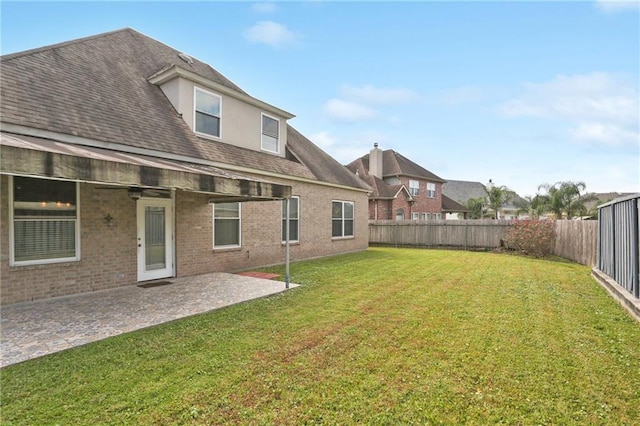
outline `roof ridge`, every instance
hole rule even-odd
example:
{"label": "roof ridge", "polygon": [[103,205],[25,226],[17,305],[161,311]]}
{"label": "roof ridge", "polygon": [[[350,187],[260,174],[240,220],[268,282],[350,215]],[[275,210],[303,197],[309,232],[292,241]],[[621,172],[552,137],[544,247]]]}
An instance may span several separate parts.
{"label": "roof ridge", "polygon": [[4,61],[12,60],[18,58],[63,47],[72,46],[70,45],[78,44],[104,37],[123,32],[130,32],[136,34],[142,34],[129,27],[125,27],[120,29],[84,37],[74,39],[35,48],[3,55],[0,58]]}

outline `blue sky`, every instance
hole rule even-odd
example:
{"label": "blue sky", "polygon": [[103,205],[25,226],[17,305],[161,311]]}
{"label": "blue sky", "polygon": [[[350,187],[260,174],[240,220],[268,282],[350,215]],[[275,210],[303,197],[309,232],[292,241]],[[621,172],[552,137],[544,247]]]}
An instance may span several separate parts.
{"label": "blue sky", "polygon": [[638,2],[585,1],[563,2],[274,2],[1,2],[1,50],[6,54],[127,27],[132,28],[212,65],[251,95],[297,115],[290,123],[343,164],[367,153],[375,141],[384,149],[393,149],[445,179],[493,182],[509,187],[523,196],[535,194],[539,184],[570,180],[585,182],[589,191],[640,192],[640,22]]}

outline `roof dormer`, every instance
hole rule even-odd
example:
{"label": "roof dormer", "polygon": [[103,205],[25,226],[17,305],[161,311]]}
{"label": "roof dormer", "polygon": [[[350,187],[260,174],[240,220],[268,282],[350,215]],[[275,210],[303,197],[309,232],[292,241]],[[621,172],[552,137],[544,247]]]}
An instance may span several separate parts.
{"label": "roof dormer", "polygon": [[[286,153],[287,127],[287,120],[293,118],[293,114],[257,99],[247,94],[206,78],[199,74],[177,65],[173,64],[164,68],[149,78],[149,82],[159,86],[177,111],[197,136],[283,157]],[[185,61],[191,58],[185,55]]]}

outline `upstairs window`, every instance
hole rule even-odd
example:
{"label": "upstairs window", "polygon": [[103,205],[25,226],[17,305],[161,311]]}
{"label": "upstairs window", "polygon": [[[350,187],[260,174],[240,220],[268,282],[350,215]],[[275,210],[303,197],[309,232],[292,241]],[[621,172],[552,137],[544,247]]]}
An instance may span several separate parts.
{"label": "upstairs window", "polygon": [[221,137],[221,105],[222,101],[220,96],[211,93],[195,87],[195,123],[194,127],[196,132],[202,134],[219,138]]}
{"label": "upstairs window", "polygon": [[415,180],[410,180],[409,183],[409,192],[411,196],[418,196],[419,194],[419,181]]}
{"label": "upstairs window", "polygon": [[218,203],[213,205],[214,217],[213,235],[214,239],[214,248],[227,248],[240,247],[241,243],[241,204],[236,201],[231,203]]}
{"label": "upstairs window", "polygon": [[79,249],[78,196],[77,183],[72,182],[21,177],[13,177],[11,190],[12,194],[12,224],[13,240],[11,261],[13,265],[20,265],[39,264],[79,260]]}
{"label": "upstairs window", "polygon": [[332,201],[332,237],[335,238],[354,237],[354,203],[345,201]]}
{"label": "upstairs window", "polygon": [[279,120],[269,116],[262,114],[262,120],[261,149],[267,151],[278,153],[279,151]]}
{"label": "upstairs window", "polygon": [[426,193],[428,198],[436,198],[436,184],[434,183],[427,183],[427,188]]}
{"label": "upstairs window", "polygon": [[[299,242],[299,197],[294,196],[290,198],[289,205],[289,242]],[[287,199],[282,200],[282,242],[286,242],[286,211]]]}

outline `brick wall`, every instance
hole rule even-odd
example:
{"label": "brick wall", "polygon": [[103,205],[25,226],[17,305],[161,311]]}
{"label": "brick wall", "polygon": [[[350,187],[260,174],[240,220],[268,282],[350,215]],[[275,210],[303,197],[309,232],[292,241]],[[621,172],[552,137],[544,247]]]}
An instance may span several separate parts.
{"label": "brick wall", "polygon": [[[5,304],[35,300],[104,289],[133,284],[136,280],[136,230],[135,203],[128,198],[126,189],[116,190],[107,190],[97,189],[95,185],[80,184],[80,227],[81,261],[28,266],[9,266],[9,235],[8,210],[10,201],[8,197],[8,176],[1,176],[0,181],[2,197],[0,205],[0,248],[0,303]],[[109,224],[104,218],[108,213],[114,220]]]}
{"label": "brick wall", "polygon": [[[242,203],[242,244],[241,248],[223,249],[213,249],[212,225],[212,207],[207,202],[209,197],[203,194],[179,192],[176,198],[176,231],[177,271],[179,276],[193,275],[217,271],[235,271],[267,265],[285,263],[285,248],[281,241],[281,201]],[[367,211],[367,194],[310,184],[272,180],[273,181],[292,185],[292,194],[300,197],[300,241],[290,245],[290,257],[292,261],[367,249],[368,244]],[[331,237],[331,202],[333,200],[356,201],[355,213],[357,217],[354,238],[334,241]]]}
{"label": "brick wall", "polygon": [[[111,190],[92,184],[80,184],[81,261],[29,266],[9,266],[8,176],[0,176],[0,183],[0,260],[0,304],[9,304],[136,284],[137,280],[137,240],[136,203],[128,197],[126,188]],[[212,209],[207,195],[177,191],[175,212],[176,272],[178,277],[218,271],[235,271],[285,262],[285,249],[281,242],[281,201],[243,203],[242,218],[242,248],[232,250],[212,250]],[[367,249],[368,243],[368,199],[365,193],[304,183],[270,179],[275,182],[293,185],[293,195],[300,195],[300,243],[291,245],[290,255],[292,261]],[[355,202],[356,225],[354,238],[333,241],[331,237],[331,203],[333,199]],[[108,215],[114,219],[110,222],[104,219]]]}

